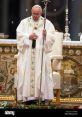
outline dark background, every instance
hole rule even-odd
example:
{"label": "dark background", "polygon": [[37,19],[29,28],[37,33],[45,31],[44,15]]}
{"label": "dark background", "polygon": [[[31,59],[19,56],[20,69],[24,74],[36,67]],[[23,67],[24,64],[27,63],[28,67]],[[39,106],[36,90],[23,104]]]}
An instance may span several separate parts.
{"label": "dark background", "polygon": [[[44,2],[41,2],[44,0],[0,0],[0,33],[3,33],[9,35],[9,39],[15,39],[16,37],[16,29],[18,25],[22,19],[27,17],[31,15],[31,8],[34,4],[38,4],[42,6],[43,10],[44,8]],[[47,13],[47,17],[54,25],[57,30],[61,32],[65,32],[65,6],[66,0],[50,0],[49,4],[48,2]],[[81,11],[78,10],[80,9],[77,10],[78,7],[79,9],[80,2],[80,0],[68,0],[69,2],[68,9],[69,7],[69,31],[71,34],[72,41],[73,40],[78,40],[79,36],[78,38],[78,33],[80,32],[80,28],[79,19],[80,15],[77,13]],[[76,9],[76,12],[75,10]],[[44,14],[43,15],[44,17]]]}

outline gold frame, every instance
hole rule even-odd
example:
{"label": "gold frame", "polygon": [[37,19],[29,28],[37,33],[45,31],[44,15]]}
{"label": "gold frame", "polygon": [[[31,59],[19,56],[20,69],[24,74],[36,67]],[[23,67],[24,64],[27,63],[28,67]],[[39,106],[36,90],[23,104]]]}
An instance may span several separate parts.
{"label": "gold frame", "polygon": [[[65,102],[72,103],[82,103],[82,98],[61,98],[60,96],[60,103],[65,103],[63,102],[67,103]],[[10,93],[10,95],[4,94],[5,95],[0,95],[0,101],[6,101],[4,100],[9,101],[16,101],[16,91],[15,94],[11,95]],[[80,46],[78,47],[79,46],[74,47],[76,46],[72,46],[66,45],[68,46],[63,45],[64,49],[69,48],[78,48],[76,49],[81,48],[82,48],[82,46]],[[1,47],[7,46],[11,47],[9,46],[14,47],[17,45],[12,43],[13,44],[7,44],[3,43],[5,44],[0,44]],[[56,100],[55,96],[53,101],[55,102]]]}
{"label": "gold frame", "polygon": [[[76,103],[81,104],[82,102],[82,98],[60,98],[60,103],[71,103],[71,104],[73,103],[78,104]],[[53,102],[56,102],[56,96],[53,100]]]}
{"label": "gold frame", "polygon": [[0,101],[15,101],[16,100],[14,95],[7,95],[3,96],[5,95],[0,95]]}

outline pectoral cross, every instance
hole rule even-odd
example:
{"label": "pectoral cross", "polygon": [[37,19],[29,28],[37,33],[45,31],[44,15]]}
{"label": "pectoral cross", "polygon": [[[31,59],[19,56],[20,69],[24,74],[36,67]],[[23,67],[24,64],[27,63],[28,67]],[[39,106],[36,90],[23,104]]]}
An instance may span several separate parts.
{"label": "pectoral cross", "polygon": [[38,24],[36,23],[34,23],[34,30],[37,30],[38,26]]}

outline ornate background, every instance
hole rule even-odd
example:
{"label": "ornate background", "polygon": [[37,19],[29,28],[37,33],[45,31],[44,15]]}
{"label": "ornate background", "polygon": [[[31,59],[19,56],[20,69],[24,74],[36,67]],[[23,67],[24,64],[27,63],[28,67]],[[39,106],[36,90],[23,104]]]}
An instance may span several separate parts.
{"label": "ornate background", "polygon": [[6,44],[2,45],[1,43],[0,48],[0,95],[3,96],[1,95],[5,96],[14,95],[14,75],[16,71],[16,59],[15,61],[14,56],[17,52],[16,45],[15,46],[13,45],[4,45]]}
{"label": "ornate background", "polygon": [[[82,98],[82,46],[81,42],[77,43],[79,42],[72,42],[74,41],[68,42],[68,41],[65,43],[63,43],[63,57],[61,69],[60,73],[61,75],[61,99],[66,98],[75,98],[75,96],[78,100],[78,98]],[[18,54],[17,53],[17,49],[16,44],[15,42],[14,44],[12,39],[10,44],[10,40],[5,40],[4,42],[3,44],[0,40],[0,100],[12,100],[16,99],[14,97],[16,93],[15,91],[14,93],[14,78],[16,77],[14,77],[16,73],[16,62],[17,62],[15,58],[14,59],[14,55]],[[9,42],[5,43],[7,41]]]}
{"label": "ornate background", "polygon": [[64,46],[63,53],[63,57],[64,57],[62,62],[61,75],[61,96],[64,97],[78,97],[78,98],[82,97],[82,46],[77,44],[78,45],[73,46],[75,45],[68,46]]}

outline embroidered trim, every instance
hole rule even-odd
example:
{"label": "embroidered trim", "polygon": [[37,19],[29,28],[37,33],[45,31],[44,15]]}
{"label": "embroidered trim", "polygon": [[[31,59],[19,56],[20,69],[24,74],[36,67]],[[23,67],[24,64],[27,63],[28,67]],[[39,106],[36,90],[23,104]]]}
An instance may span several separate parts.
{"label": "embroidered trim", "polygon": [[31,52],[31,69],[30,82],[30,96],[32,96],[32,98],[35,94],[35,49],[32,49]]}
{"label": "embroidered trim", "polygon": [[40,17],[39,21],[35,22],[32,20],[32,16],[28,18],[29,26],[32,27],[33,27],[33,29],[37,30],[39,28],[44,24],[43,21],[44,23],[44,18],[42,17]]}

